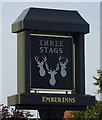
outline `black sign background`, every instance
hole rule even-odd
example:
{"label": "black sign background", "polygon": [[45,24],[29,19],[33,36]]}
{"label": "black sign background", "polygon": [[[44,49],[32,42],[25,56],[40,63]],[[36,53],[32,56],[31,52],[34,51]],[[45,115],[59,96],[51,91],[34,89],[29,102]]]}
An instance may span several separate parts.
{"label": "black sign background", "polygon": [[[59,37],[40,36],[37,36],[31,35],[31,88],[38,89],[55,89],[72,90],[73,88],[73,79],[72,74],[73,76],[72,63],[73,63],[72,56],[72,41],[73,43],[71,36],[67,38]],[[45,63],[47,63],[48,69],[52,71],[56,69],[57,67],[57,63],[59,65],[59,69],[57,70],[56,70],[56,74],[54,76],[56,83],[53,85],[50,84],[51,74],[49,74],[47,69]],[[45,71],[45,75],[43,76],[42,77],[39,73],[40,67],[39,69],[38,64],[34,57],[41,63],[41,61],[44,61],[44,56],[46,56],[46,61],[43,65],[43,67]],[[66,65],[65,71],[67,72],[66,76],[63,77],[61,74],[61,66],[59,62],[59,59],[60,55],[62,59],[60,60],[63,64],[66,60],[66,58],[68,59],[68,63]],[[59,41],[63,42],[63,44],[62,46],[60,45],[56,47],[57,46],[44,46],[44,41],[48,41],[46,40],[50,41],[54,41],[53,42],[57,41],[59,45]],[[51,50],[49,54],[49,51],[50,47],[53,51],[55,47],[58,53],[51,53]],[[43,41],[41,46],[40,41],[40,40]],[[47,47],[47,50],[46,50],[42,47]],[[41,47],[43,48],[40,48]]]}

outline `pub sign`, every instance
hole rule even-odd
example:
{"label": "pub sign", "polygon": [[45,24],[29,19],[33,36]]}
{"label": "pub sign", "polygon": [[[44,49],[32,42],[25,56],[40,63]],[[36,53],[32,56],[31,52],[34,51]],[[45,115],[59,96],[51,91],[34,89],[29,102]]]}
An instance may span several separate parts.
{"label": "pub sign", "polygon": [[72,90],[73,88],[73,67],[72,65],[73,61],[73,57],[72,59],[73,53],[72,47],[73,45],[73,41],[72,36],[65,36],[51,35],[41,34],[43,35],[35,34],[31,34],[31,89],[35,90],[38,89],[52,89],[68,90]]}
{"label": "pub sign", "polygon": [[[37,8],[29,8],[24,10],[12,25],[12,32],[17,34],[17,94],[8,97],[8,105],[13,106],[19,109],[31,109],[38,110],[41,120],[47,120],[63,119],[63,115],[65,110],[85,110],[87,106],[95,105],[95,97],[90,95],[85,94],[85,64],[84,35],[89,32],[89,25],[81,16],[78,11],[49,9]],[[57,91],[61,90],[66,91],[72,90],[71,95],[67,91],[66,94],[57,94],[46,92],[48,93],[40,93],[41,90],[48,90]]]}

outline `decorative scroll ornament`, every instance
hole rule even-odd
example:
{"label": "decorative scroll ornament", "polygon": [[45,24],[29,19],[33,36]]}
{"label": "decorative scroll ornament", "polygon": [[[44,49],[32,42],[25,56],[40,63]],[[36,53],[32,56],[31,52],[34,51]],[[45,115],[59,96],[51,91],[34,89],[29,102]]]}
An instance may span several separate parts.
{"label": "decorative scroll ornament", "polygon": [[[58,71],[61,66],[61,71],[60,72],[62,77],[65,77],[67,75],[66,66],[68,62],[68,60],[66,57],[65,62],[60,61],[64,58],[60,56],[59,59],[59,61],[56,66],[56,69],[53,70],[52,68],[49,68],[48,63],[45,61],[47,60],[46,56],[42,57],[41,56],[42,60],[39,60],[39,57],[35,56],[35,59],[38,65],[36,66],[39,67],[39,73],[41,77],[45,76],[46,75],[46,71],[50,76],[49,82],[53,87],[56,83],[55,75],[59,72]],[[46,69],[44,69],[44,63],[46,67]]]}

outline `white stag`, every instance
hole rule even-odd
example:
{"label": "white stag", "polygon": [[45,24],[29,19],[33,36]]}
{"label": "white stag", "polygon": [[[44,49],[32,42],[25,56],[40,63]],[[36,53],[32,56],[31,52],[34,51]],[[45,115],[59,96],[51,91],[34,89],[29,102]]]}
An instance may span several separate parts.
{"label": "white stag", "polygon": [[40,62],[39,57],[36,56],[35,59],[37,63],[39,68],[39,72],[40,76],[44,77],[43,76],[46,74],[46,70],[45,72],[43,65],[44,65],[44,62],[46,62],[46,56],[42,57],[43,60],[41,61]]}
{"label": "white stag", "polygon": [[67,75],[67,71],[65,70],[66,68],[67,62],[68,64],[68,60],[67,57],[64,63],[60,61],[62,60],[60,59],[62,59],[64,58],[60,56],[59,58],[59,62],[61,66],[61,73],[62,77],[65,77]]}
{"label": "white stag", "polygon": [[45,62],[46,68],[48,70],[48,74],[50,74],[50,78],[51,77],[49,81],[49,82],[53,87],[56,83],[55,74],[56,76],[58,69],[59,71],[59,64],[57,64],[57,66],[55,70],[53,70],[49,69],[47,62],[46,64]]}

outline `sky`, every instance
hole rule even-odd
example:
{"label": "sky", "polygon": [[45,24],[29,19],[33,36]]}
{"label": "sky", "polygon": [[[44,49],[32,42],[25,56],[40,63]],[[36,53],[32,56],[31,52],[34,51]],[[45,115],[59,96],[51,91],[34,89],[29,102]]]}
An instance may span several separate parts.
{"label": "sky", "polygon": [[100,2],[102,0],[62,0],[64,1],[60,0],[42,0],[44,1],[40,0],[14,0],[16,1],[12,0],[1,0],[1,2]]}
{"label": "sky", "polygon": [[[0,23],[0,35],[1,37],[0,44],[0,92],[1,90],[0,94],[0,98],[2,98],[2,24],[1,24]],[[0,10],[1,12],[0,13],[2,12],[2,5],[0,1]],[[2,14],[0,14],[0,19],[1,17],[2,19],[2,16]],[[1,18],[1,21],[2,22],[0,22],[1,23],[3,22],[2,21],[2,20]],[[1,99],[0,101],[1,103]]]}
{"label": "sky", "polygon": [[90,25],[90,33],[86,35],[85,36],[85,80],[86,90],[86,94],[88,94],[95,95],[99,100],[99,95],[96,94],[97,87],[93,86],[94,81],[95,82],[92,77],[97,75],[96,72],[97,69],[100,69],[100,3],[98,2],[32,2],[32,1],[28,3],[29,2],[19,2],[19,0],[16,2],[8,2],[5,0],[5,3],[3,0],[2,5],[2,9],[1,8],[1,2],[0,5],[0,11],[2,10],[2,16],[1,15],[0,18],[2,17],[2,23],[2,27],[0,26],[2,33],[0,33],[1,38],[2,36],[2,41],[0,41],[1,44],[0,45],[0,55],[2,59],[0,59],[1,66],[3,66],[0,69],[1,76],[0,77],[0,92],[1,90],[0,95],[2,99],[0,102],[7,104],[7,96],[13,95],[17,93],[17,37],[15,32],[15,34],[11,32],[11,25],[17,18],[22,12],[25,9],[31,7],[52,8],[56,9],[71,10],[77,10],[81,15]]}

